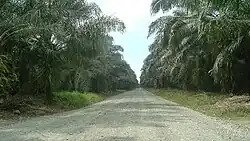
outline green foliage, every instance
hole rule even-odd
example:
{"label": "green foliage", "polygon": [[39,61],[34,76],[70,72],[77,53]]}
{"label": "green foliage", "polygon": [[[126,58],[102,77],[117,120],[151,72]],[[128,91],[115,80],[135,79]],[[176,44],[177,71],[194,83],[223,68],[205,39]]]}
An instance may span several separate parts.
{"label": "green foliage", "polygon": [[[6,62],[2,56],[0,62],[2,67],[0,71],[1,78],[0,87],[2,91],[6,94],[13,90],[13,94],[19,94],[42,95],[46,96],[48,104],[52,101],[52,91],[72,91],[87,92],[85,91],[101,92],[118,89],[118,85],[130,85],[125,87],[129,89],[136,87],[137,83],[136,77],[130,66],[126,64],[122,57],[121,51],[123,51],[122,47],[113,43],[113,38],[108,34],[111,32],[125,32],[125,24],[118,18],[103,14],[99,6],[94,3],[90,3],[84,0],[26,0],[20,1],[6,0],[1,2],[0,7],[0,54],[6,55],[11,61],[11,66],[6,69]],[[12,85],[16,79],[20,82]],[[129,83],[123,83],[119,80],[125,80]]]}
{"label": "green foliage", "polygon": [[14,69],[12,65],[12,63],[8,56],[2,55],[0,55],[0,95],[1,93],[0,97],[5,96],[3,95],[7,94],[12,91],[12,88],[15,84],[18,81],[17,76],[13,70]]}
{"label": "green foliage", "polygon": [[95,103],[99,102],[105,99],[103,98],[105,97],[92,93],[86,93],[68,92],[58,92],[54,93],[54,99],[53,99],[56,105],[62,106],[63,108],[67,108],[72,109],[79,108]]}
{"label": "green foliage", "polygon": [[149,48],[151,54],[145,59],[140,82],[142,86],[162,88],[169,87],[185,89],[213,91],[234,92],[249,92],[249,72],[250,70],[249,65],[250,63],[249,58],[250,52],[247,46],[250,42],[250,20],[249,13],[250,5],[249,1],[222,1],[200,0],[180,0],[176,1],[170,0],[153,0],[151,7],[151,12],[154,14],[161,10],[165,13],[174,8],[176,9],[173,14],[160,17],[149,26],[149,36],[155,35],[155,40]]}

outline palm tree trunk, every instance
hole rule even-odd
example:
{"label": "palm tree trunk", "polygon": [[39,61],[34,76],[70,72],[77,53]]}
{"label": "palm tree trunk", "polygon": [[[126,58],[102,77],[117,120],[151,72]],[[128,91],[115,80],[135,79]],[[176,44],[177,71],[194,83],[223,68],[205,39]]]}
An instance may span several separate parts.
{"label": "palm tree trunk", "polygon": [[46,86],[46,100],[48,105],[52,104],[52,100],[53,96],[52,98],[52,92],[51,79],[51,75],[49,75],[49,76],[46,81],[47,81]]}

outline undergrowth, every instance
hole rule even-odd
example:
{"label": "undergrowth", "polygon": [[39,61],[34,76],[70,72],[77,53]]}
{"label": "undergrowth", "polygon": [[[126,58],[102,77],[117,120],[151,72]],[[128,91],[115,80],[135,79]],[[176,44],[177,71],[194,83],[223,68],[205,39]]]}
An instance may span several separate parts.
{"label": "undergrowth", "polygon": [[63,108],[70,109],[74,109],[79,108],[90,105],[91,104],[99,102],[103,100],[104,100],[104,96],[99,95],[92,93],[87,93],[69,92],[58,92],[54,93],[54,104],[61,106]]}

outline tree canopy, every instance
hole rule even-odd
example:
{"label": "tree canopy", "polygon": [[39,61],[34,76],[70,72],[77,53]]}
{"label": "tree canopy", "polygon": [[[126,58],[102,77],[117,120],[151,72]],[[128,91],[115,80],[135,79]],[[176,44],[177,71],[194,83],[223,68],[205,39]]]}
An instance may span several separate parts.
{"label": "tree canopy", "polygon": [[[152,87],[163,88],[170,87],[184,89],[212,91],[235,92],[249,92],[250,68],[250,59],[249,61],[250,51],[248,46],[250,43],[250,1],[230,0],[153,0],[151,6],[151,13],[155,14],[162,10],[165,15],[152,22],[149,28],[149,36],[155,36],[154,41],[149,47],[150,54],[144,61],[140,78],[141,85],[145,87]],[[175,8],[172,14],[165,14],[169,11]]]}
{"label": "tree canopy", "polygon": [[99,6],[94,3],[90,3],[85,0],[4,0],[0,2],[0,88],[0,97],[5,97],[12,94],[21,94],[46,95],[48,101],[52,100],[52,92],[64,90],[86,92],[84,91],[102,92],[120,89],[134,89],[137,85],[136,76],[134,72],[122,57],[123,47],[114,44],[113,39],[109,34],[112,31],[125,32],[125,24],[118,18],[103,14]]}

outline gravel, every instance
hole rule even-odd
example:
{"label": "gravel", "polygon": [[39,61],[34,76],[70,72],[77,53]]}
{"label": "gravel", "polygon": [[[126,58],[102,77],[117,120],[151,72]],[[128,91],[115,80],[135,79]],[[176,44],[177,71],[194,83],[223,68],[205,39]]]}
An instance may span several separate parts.
{"label": "gravel", "polygon": [[229,123],[211,118],[194,111],[158,97],[142,89],[136,89],[136,90],[124,93],[110,98],[106,100],[88,107],[68,112],[36,118],[23,122],[8,126],[4,126],[0,127],[0,140],[3,141],[80,141],[231,141],[249,141],[250,137],[249,130]]}

